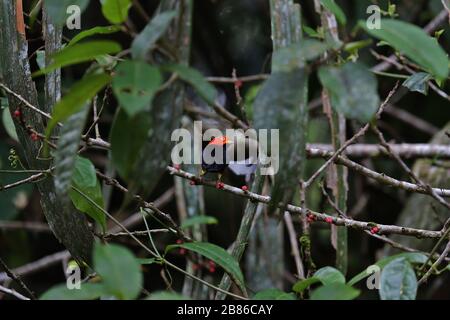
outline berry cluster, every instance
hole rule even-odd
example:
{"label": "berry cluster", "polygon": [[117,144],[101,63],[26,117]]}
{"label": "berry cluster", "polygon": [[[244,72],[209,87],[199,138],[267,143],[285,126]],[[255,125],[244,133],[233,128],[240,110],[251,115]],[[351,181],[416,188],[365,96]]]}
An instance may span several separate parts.
{"label": "berry cluster", "polygon": [[216,186],[217,190],[218,188],[219,190],[224,189],[225,184],[223,182],[217,181]]}
{"label": "berry cluster", "polygon": [[308,213],[307,216],[307,222],[310,223],[314,222],[316,220],[316,216],[310,213]]}
{"label": "berry cluster", "polygon": [[380,227],[376,226],[372,227],[370,230],[371,234],[375,234],[379,233],[380,229]]}
{"label": "berry cluster", "polygon": [[26,126],[25,122],[22,116],[22,113],[20,109],[16,109],[13,113],[14,118],[15,117],[28,133],[32,141],[37,141],[41,138],[30,126]]}

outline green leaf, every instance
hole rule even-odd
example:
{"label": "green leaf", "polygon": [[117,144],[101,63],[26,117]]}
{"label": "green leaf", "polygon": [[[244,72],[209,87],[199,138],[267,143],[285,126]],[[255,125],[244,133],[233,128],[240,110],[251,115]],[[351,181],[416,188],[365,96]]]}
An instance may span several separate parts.
{"label": "green leaf", "polygon": [[184,248],[188,250],[193,251],[204,256],[209,259],[213,261],[218,265],[222,267],[230,276],[233,281],[240,287],[243,292],[247,292],[246,291],[244,283],[244,278],[238,263],[227,251],[220,247],[211,243],[203,242],[189,242],[191,243],[186,243],[167,246],[166,253],[171,250],[175,248]]}
{"label": "green leaf", "polygon": [[111,150],[112,162],[121,177],[125,179],[128,179],[135,166],[139,153],[147,138],[147,134],[151,128],[151,118],[146,114],[139,113],[132,117],[129,117],[124,110],[119,109],[113,122],[110,139],[111,143]]}
{"label": "green leaf", "polygon": [[106,291],[120,299],[133,299],[137,298],[142,288],[143,282],[143,277],[141,271],[139,262],[134,256],[131,251],[124,247],[112,244],[106,245],[97,244],[95,245],[93,259],[95,269],[101,277]]}
{"label": "green leaf", "polygon": [[348,285],[340,283],[333,283],[331,284],[322,286],[314,290],[311,295],[310,299],[313,300],[352,300],[358,297],[360,293],[360,290],[355,289]]}
{"label": "green leaf", "polygon": [[448,59],[447,55],[444,50],[440,47],[436,40],[426,34],[424,30],[412,24],[401,21],[389,19],[381,19],[381,29],[368,29],[364,21],[360,21],[360,25],[371,35],[386,42],[391,46],[405,55],[430,73],[439,80],[443,80],[448,77],[449,72]]}
{"label": "green leaf", "polygon": [[311,277],[303,280],[301,280],[295,283],[292,289],[294,292],[301,293],[312,285],[321,281],[319,278],[315,277]]}
{"label": "green leaf", "polygon": [[113,54],[121,51],[121,46],[117,43],[113,41],[103,40],[97,40],[99,41],[94,41],[79,43],[71,46],[67,46],[60,51],[51,56],[52,63],[44,69],[34,72],[33,77],[45,74],[57,69],[72,65],[94,60],[96,57],[107,54]]}
{"label": "green leaf", "polygon": [[155,16],[147,25],[142,31],[133,41],[131,47],[131,51],[133,59],[145,59],[147,53],[154,45],[164,33],[165,33],[174,17],[177,15],[177,11],[166,11]]}
{"label": "green leaf", "polygon": [[89,3],[89,0],[44,0],[44,7],[46,11],[52,22],[59,26],[63,26],[66,22],[66,21],[69,16],[67,12],[68,7],[72,5],[78,6],[82,12],[86,8]]}
{"label": "green leaf", "polygon": [[[420,253],[415,253],[405,252],[407,253],[402,253],[384,258],[375,263],[376,266],[380,267],[380,269],[382,269],[389,263],[394,260],[398,258],[404,258],[408,261],[413,264],[422,264],[426,262],[428,258],[424,254]],[[348,284],[352,286],[370,275],[366,270],[365,270],[353,277],[348,283]]]}
{"label": "green leaf", "polygon": [[103,74],[96,74],[88,75],[74,85],[71,88],[69,93],[62,98],[55,106],[52,115],[52,119],[50,120],[46,129],[46,137],[49,138],[52,131],[58,122],[68,119],[71,115],[76,113],[85,107],[86,103],[90,100],[105,86],[111,81],[111,77],[109,75],[101,73]]}
{"label": "green leaf", "polygon": [[172,64],[163,66],[163,69],[177,74],[181,79],[191,85],[198,93],[208,104],[213,105],[215,101],[217,94],[216,90],[213,85],[210,84],[199,71],[184,65],[176,64]]}
{"label": "green leaf", "polygon": [[188,297],[187,297],[175,292],[165,291],[156,291],[158,292],[151,293],[151,295],[147,297],[147,300],[192,300]]}
{"label": "green leaf", "polygon": [[314,278],[318,278],[324,285],[329,285],[334,283],[338,283],[345,284],[345,278],[343,274],[338,270],[332,267],[327,266],[317,270],[313,276]]}
{"label": "green leaf", "polygon": [[257,292],[253,297],[252,300],[296,300],[295,294],[291,293],[287,293],[281,290],[277,289],[273,288],[275,289],[268,289]]}
{"label": "green leaf", "polygon": [[112,84],[113,90],[120,104],[129,116],[132,116],[145,109],[149,109],[153,98],[160,85],[162,84],[162,78],[158,68],[152,66],[144,62],[138,61],[124,61],[117,66],[116,71]]}
{"label": "green leaf", "polygon": [[294,44],[287,47],[284,47],[274,52],[272,60],[272,66],[273,72],[289,72],[301,68],[305,66],[305,61],[310,61],[316,59],[328,50],[329,46],[324,42],[312,39],[305,39],[299,44]]}
{"label": "green leaf", "polygon": [[72,178],[72,188],[69,192],[70,199],[76,208],[80,211],[87,214],[97,222],[98,222],[105,232],[106,227],[106,217],[102,209],[104,208],[104,203],[103,196],[99,181],[96,176],[95,168],[88,158],[77,157],[75,168]]}
{"label": "green leaf", "polygon": [[195,225],[206,224],[217,224],[218,222],[218,220],[214,217],[202,215],[198,215],[187,219],[181,224],[181,228],[183,228],[183,229],[191,227]]}
{"label": "green leaf", "polygon": [[319,70],[319,77],[322,84],[328,91],[331,99],[332,106],[337,112],[341,112],[346,118],[356,119],[362,122],[368,122],[372,119],[379,107],[379,97],[377,91],[377,79],[363,64],[349,62],[340,67],[321,67]]}
{"label": "green leaf", "polygon": [[381,272],[379,295],[382,300],[415,300],[417,292],[417,279],[414,271],[409,261],[404,258],[397,258],[386,265]]}
{"label": "green leaf", "polygon": [[111,34],[117,32],[121,30],[121,26],[115,25],[113,26],[98,26],[81,32],[71,39],[67,46],[71,46],[84,39],[91,36],[101,34]]}
{"label": "green leaf", "polygon": [[[5,129],[5,130],[10,137],[16,141],[19,141],[16,131],[13,119],[12,118],[9,109],[9,107],[5,107],[3,110],[2,115],[2,122]],[[0,99],[4,99],[2,98],[0,98]]]}
{"label": "green leaf", "polygon": [[104,288],[102,284],[96,283],[83,283],[80,285],[80,289],[68,289],[66,284],[58,285],[50,289],[40,296],[40,300],[91,300],[100,298],[104,293]]}
{"label": "green leaf", "polygon": [[[279,72],[271,74],[268,80],[266,80],[259,91],[253,104],[253,111],[254,125],[255,129],[278,129],[279,131],[279,150],[279,172],[274,176],[275,180],[271,193],[271,203],[269,208],[271,211],[276,210],[280,201],[284,203],[291,201],[296,189],[298,185],[298,178],[302,173],[303,167],[299,160],[307,157],[304,153],[306,141],[306,132],[297,129],[301,127],[306,127],[305,122],[307,118],[307,109],[306,111],[308,75],[306,71],[302,69],[297,69],[291,72]],[[271,145],[272,141],[268,141],[267,145]],[[262,150],[267,153],[268,150]]]}
{"label": "green leaf", "polygon": [[114,24],[119,24],[125,22],[128,16],[128,12],[131,6],[131,0],[101,0],[102,8],[102,12],[105,18],[110,22]]}
{"label": "green leaf", "polygon": [[406,79],[402,85],[407,88],[411,91],[415,91],[423,94],[426,95],[428,94],[429,85],[428,82],[431,78],[432,77],[430,74],[423,72],[417,72],[412,75],[407,79]]}
{"label": "green leaf", "polygon": [[345,14],[339,5],[333,0],[321,0],[322,5],[329,11],[335,15],[338,22],[342,25],[346,25],[347,21],[347,19]]}
{"label": "green leaf", "polygon": [[73,183],[78,186],[93,187],[97,184],[97,179],[95,165],[94,167],[93,163],[88,159],[77,155],[75,164],[74,171],[72,178]]}

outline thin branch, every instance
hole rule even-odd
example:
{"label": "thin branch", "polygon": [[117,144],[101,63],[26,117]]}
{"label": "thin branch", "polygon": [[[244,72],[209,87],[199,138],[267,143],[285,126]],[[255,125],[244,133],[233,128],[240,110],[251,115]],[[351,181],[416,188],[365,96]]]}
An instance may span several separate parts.
{"label": "thin branch", "polygon": [[[327,169],[330,164],[334,162],[337,157],[350,145],[354,143],[357,139],[365,134],[369,128],[371,124],[367,124],[361,128],[356,134],[344,143],[343,143],[339,149],[335,151],[333,155],[305,182],[305,187],[308,188],[320,175],[325,169]],[[398,82],[394,87],[389,93],[387,97],[384,102],[380,105],[379,109],[376,115],[377,119],[383,111],[385,106],[387,105],[389,101],[396,91],[398,87]]]}
{"label": "thin branch", "polygon": [[[328,223],[330,217],[335,225],[350,227],[359,230],[371,230],[375,224],[379,229],[379,234],[397,234],[407,236],[412,236],[422,238],[440,238],[444,231],[436,231],[411,228],[401,226],[377,224],[370,222],[357,221],[351,219],[338,217],[324,213],[315,212],[307,208],[303,208],[289,204],[287,206],[284,204],[280,204],[277,206],[284,209],[292,213],[295,213],[303,215],[313,215],[316,222]],[[260,202],[265,204],[269,204],[271,199],[270,196],[265,196],[247,191],[244,191],[239,188],[234,187],[230,185],[224,184],[221,190],[239,196],[247,198],[255,202]],[[167,168],[172,175],[176,175],[196,182],[194,183],[216,188],[216,182],[202,179],[190,173],[170,167]]]}
{"label": "thin branch", "polygon": [[35,300],[36,298],[34,294],[29,288],[22,280],[22,279],[11,270],[9,268],[4,261],[0,258],[0,264],[5,271],[8,276],[20,285],[21,288],[27,292],[27,293],[31,298],[31,299]]}
{"label": "thin branch", "polygon": [[289,212],[285,212],[284,215],[284,220],[287,228],[291,246],[291,252],[294,258],[295,263],[297,272],[297,275],[299,279],[305,279],[305,275],[304,268],[300,255],[300,251],[299,249],[297,236],[295,230],[294,224],[293,223],[292,218]]}
{"label": "thin branch", "polygon": [[8,294],[12,295],[20,300],[29,300],[31,299],[24,296],[16,291],[12,289],[10,289],[0,285],[0,291],[5,293]]}

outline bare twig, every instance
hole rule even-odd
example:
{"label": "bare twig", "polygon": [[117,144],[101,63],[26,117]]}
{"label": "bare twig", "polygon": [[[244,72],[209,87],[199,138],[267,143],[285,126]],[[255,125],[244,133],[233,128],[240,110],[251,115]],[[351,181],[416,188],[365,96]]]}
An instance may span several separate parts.
{"label": "bare twig", "polygon": [[0,285],[0,291],[5,293],[8,294],[12,295],[20,300],[29,300],[31,299],[24,296],[16,291],[12,289],[10,289]]}
{"label": "bare twig", "polygon": [[20,285],[21,288],[27,292],[27,293],[31,298],[32,299],[36,299],[35,295],[34,294],[22,280],[22,279],[11,270],[9,268],[4,261],[0,258],[0,264],[5,271],[8,276]]}
{"label": "bare twig", "polygon": [[289,212],[285,212],[284,215],[284,220],[288,231],[291,247],[291,252],[294,258],[295,263],[297,272],[297,275],[299,279],[305,279],[305,274],[303,264],[300,255],[300,251],[299,249],[297,236],[295,230],[294,224],[293,223],[292,218]]}

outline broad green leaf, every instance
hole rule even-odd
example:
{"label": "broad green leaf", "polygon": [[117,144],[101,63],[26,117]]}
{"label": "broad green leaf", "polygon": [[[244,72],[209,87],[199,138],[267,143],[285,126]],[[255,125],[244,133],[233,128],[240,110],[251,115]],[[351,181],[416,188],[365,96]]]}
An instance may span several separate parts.
{"label": "broad green leaf", "polygon": [[210,84],[199,71],[184,65],[178,64],[173,64],[169,65],[164,65],[163,69],[177,74],[181,79],[191,85],[198,93],[208,104],[213,105],[215,101],[217,93],[213,85]]}
{"label": "broad green leaf", "polygon": [[155,94],[162,82],[162,78],[158,68],[152,66],[144,62],[138,61],[124,61],[117,66],[116,71],[112,84],[113,90],[121,106],[130,117],[145,109],[150,110],[151,102]]}
{"label": "broad green leaf", "polygon": [[[307,115],[306,105],[307,101],[307,91],[308,76],[306,71],[302,69],[298,69],[291,72],[281,72],[273,73],[264,83],[259,91],[253,104],[253,117],[255,129],[279,129],[279,162],[278,164],[279,170],[274,176],[275,182],[272,188],[270,210],[276,210],[280,201],[286,203],[292,200],[292,198],[298,185],[298,177],[302,175],[303,165],[299,160],[307,157],[304,153],[306,141],[306,133],[297,129],[301,127],[306,127]],[[273,141],[268,141],[267,145],[271,145]],[[268,149],[262,151],[268,153]]]}
{"label": "broad green leaf", "polygon": [[89,187],[82,185],[80,186],[73,183],[69,195],[72,202],[76,209],[88,215],[96,221],[101,227],[104,232],[106,228],[106,218],[105,214],[102,209],[104,208],[104,203],[103,196],[100,184],[97,180],[95,187]]}
{"label": "broad green leaf", "polygon": [[104,288],[102,284],[96,283],[82,283],[80,289],[68,289],[66,283],[56,286],[50,289],[40,296],[40,300],[91,300],[100,298],[104,293]]}
{"label": "broad green leaf", "polygon": [[361,291],[356,289],[348,285],[340,283],[333,283],[331,284],[322,286],[314,290],[311,295],[310,299],[313,300],[352,300],[358,297]]}
{"label": "broad green leaf", "polygon": [[98,26],[81,32],[71,39],[67,46],[71,46],[84,39],[90,37],[94,35],[103,34],[109,34],[117,32],[121,30],[121,27],[117,25],[113,25],[115,26]]}
{"label": "broad green leaf", "polygon": [[407,88],[411,91],[415,91],[423,94],[426,95],[428,94],[429,85],[428,82],[431,78],[431,75],[427,73],[423,72],[419,72],[412,75],[407,79],[404,81],[402,85]]}
{"label": "broad green leaf", "polygon": [[353,63],[349,62],[344,65],[339,67],[328,66],[319,68],[319,77],[322,84],[328,91],[331,99],[332,106],[337,112],[341,112],[346,118],[356,119],[362,122],[368,122],[372,119],[379,107],[379,97],[377,91],[377,79],[369,70],[366,66],[358,63]]}
{"label": "broad green leaf", "polygon": [[85,107],[86,103],[90,100],[105,86],[111,81],[111,77],[109,75],[101,73],[103,74],[96,74],[88,75],[73,85],[68,94],[63,97],[55,106],[52,115],[52,119],[50,120],[46,129],[46,137],[49,137],[53,129],[59,121],[64,121],[74,114],[78,112]]}
{"label": "broad green leaf", "polygon": [[191,227],[195,225],[206,224],[217,224],[218,222],[218,220],[214,217],[202,215],[198,215],[187,219],[181,224],[181,228],[183,228],[183,229]]}
{"label": "broad green leaf", "polygon": [[188,297],[187,297],[175,292],[165,291],[156,291],[158,292],[151,293],[150,296],[147,297],[146,300],[192,300]]}
{"label": "broad green leaf", "polygon": [[289,72],[294,70],[305,66],[305,61],[310,61],[315,59],[320,56],[328,50],[329,46],[324,42],[312,39],[305,39],[299,44],[294,44],[287,47],[284,47],[274,52],[272,60],[272,66],[273,72]]}
{"label": "broad green leaf", "polygon": [[434,76],[437,80],[443,80],[448,77],[449,71],[448,61],[448,56],[435,39],[426,34],[424,30],[412,24],[398,20],[388,19],[381,19],[381,29],[371,29],[367,28],[366,24],[363,20],[359,24],[371,35],[386,42],[391,46],[418,64]]}
{"label": "broad green leaf", "polygon": [[[54,179],[56,195],[60,198],[62,203],[66,206],[70,203],[69,193],[71,189],[72,182],[72,178],[78,175],[73,173],[76,171],[81,172],[84,168],[79,166],[90,161],[77,155],[82,133],[86,120],[89,108],[84,108],[69,117],[59,132],[59,138],[57,142],[57,148],[53,153],[55,161]],[[94,181],[86,181],[91,184],[91,186],[96,184],[95,170],[94,172]],[[83,179],[78,179],[81,186],[83,186]]]}
{"label": "broad green leaf", "polygon": [[338,283],[345,284],[345,278],[343,274],[338,270],[332,267],[327,266],[320,269],[315,272],[313,276],[314,278],[318,278],[324,285],[330,285],[328,284]]}
{"label": "broad green leaf", "polygon": [[404,258],[398,258],[386,264],[381,273],[379,294],[382,300],[415,300],[417,292],[417,279],[414,271],[409,261]]}
{"label": "broad green leaf", "polygon": [[127,180],[135,167],[139,152],[144,144],[148,133],[151,128],[151,117],[147,114],[140,113],[131,117],[127,115],[125,111],[121,109],[119,109],[113,122],[110,139],[111,145],[111,150],[112,162],[121,177]]}
{"label": "broad green leaf", "polygon": [[59,26],[63,26],[66,22],[68,17],[73,13],[72,11],[68,12],[69,7],[73,5],[78,6],[81,12],[86,8],[89,3],[89,0],[44,0],[44,7],[46,11],[52,22]]}
{"label": "broad green leaf", "polygon": [[97,183],[96,169],[92,162],[88,159],[77,155],[75,164],[74,171],[72,178],[73,183],[79,186],[94,187]]}
{"label": "broad green leaf", "polygon": [[3,110],[2,115],[2,122],[5,130],[10,137],[16,141],[19,141],[16,131],[14,123],[9,110],[9,107],[5,107]]}
{"label": "broad green leaf", "polygon": [[346,25],[347,21],[346,15],[338,4],[336,4],[335,0],[321,0],[322,5],[332,13],[336,16],[337,21],[342,25]]}
{"label": "broad green leaf", "polygon": [[240,287],[243,292],[246,292],[244,281],[244,278],[238,263],[227,251],[220,247],[211,243],[203,242],[189,242],[191,243],[186,243],[167,246],[166,251],[167,252],[175,248],[184,248],[202,255],[207,258],[213,261],[218,265],[222,267],[230,276],[236,284]]}
{"label": "broad green leaf", "polygon": [[[374,264],[382,269],[389,263],[394,260],[398,258],[404,258],[408,261],[413,264],[422,264],[426,262],[428,257],[421,253],[415,253],[405,252],[407,253],[402,253],[387,257],[380,260]],[[368,269],[366,269],[352,278],[348,283],[348,284],[352,286],[370,275],[371,274],[366,271]]]}
{"label": "broad green leaf", "polygon": [[136,299],[141,291],[143,283],[143,278],[139,262],[134,256],[130,250],[124,247],[113,244],[103,245],[96,243],[93,256],[94,268],[101,277],[106,291],[120,299]]}
{"label": "broad green leaf", "polygon": [[301,280],[295,283],[292,289],[294,292],[301,293],[312,285],[316,283],[322,282],[321,281],[319,278],[315,277],[311,277],[303,280]]}
{"label": "broad green leaf", "polygon": [[131,0],[101,0],[102,8],[102,12],[105,18],[110,22],[114,24],[119,24],[125,22],[128,16],[128,12],[131,6],[132,2]]}
{"label": "broad green leaf", "polygon": [[176,15],[176,11],[167,11],[159,14],[153,18],[141,32],[133,41],[131,47],[131,51],[133,59],[145,59],[146,55],[156,42],[166,31],[170,25],[171,22]]}
{"label": "broad green leaf", "polygon": [[268,289],[257,292],[252,298],[252,300],[296,300],[295,294],[291,293],[287,293],[281,290],[277,289],[273,288],[275,289]]}
{"label": "broad green leaf", "polygon": [[121,50],[121,46],[117,43],[113,41],[103,40],[97,40],[99,41],[94,41],[79,43],[71,46],[67,46],[60,51],[51,56],[52,63],[44,69],[35,72],[32,76],[36,76],[48,73],[56,69],[80,63],[94,60],[96,57],[107,54],[113,54],[118,52]]}

